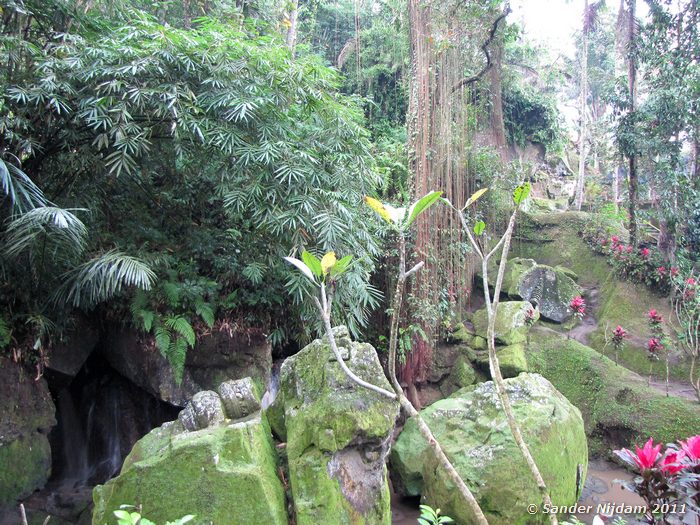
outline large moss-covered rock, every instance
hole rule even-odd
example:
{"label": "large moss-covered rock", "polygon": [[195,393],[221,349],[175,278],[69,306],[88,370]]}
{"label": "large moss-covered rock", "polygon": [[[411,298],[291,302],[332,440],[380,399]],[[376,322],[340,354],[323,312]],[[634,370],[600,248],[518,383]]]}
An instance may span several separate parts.
{"label": "large moss-covered rock", "polygon": [[24,497],[45,484],[51,472],[51,452],[47,436],[50,430],[55,424],[55,409],[46,381],[42,378],[35,380],[32,371],[25,368],[0,355],[0,515],[4,506],[14,506],[17,499]]}
{"label": "large moss-covered rock", "polygon": [[546,327],[535,327],[529,335],[528,360],[531,369],[543,375],[575,405],[581,410],[593,453],[606,454],[612,449],[617,449],[645,441],[652,435],[657,442],[672,442],[682,437],[696,434],[700,428],[700,404],[675,397],[667,397],[663,393],[648,387],[645,378],[615,363],[595,350]]}
{"label": "large moss-covered rock", "polygon": [[[526,341],[527,335],[531,325],[527,318],[530,316],[533,322],[539,319],[539,311],[529,301],[501,301],[498,306],[495,325],[495,340],[499,343],[505,345],[511,345]],[[482,308],[474,313],[472,319],[476,332],[479,336],[486,337],[487,333],[487,325],[488,321],[486,308]]]}
{"label": "large moss-covered rock", "polygon": [[[526,300],[537,306],[542,318],[559,323],[563,322],[570,318],[572,313],[568,307],[572,298],[582,293],[581,287],[576,284],[574,272],[561,266],[553,267],[538,263],[533,259],[515,257],[507,261],[504,275],[502,289],[510,298]],[[491,281],[495,281],[496,272],[492,271],[489,275]]]}
{"label": "large moss-covered rock", "polygon": [[[545,515],[531,516],[527,511],[527,504],[540,502],[540,496],[529,470],[512,437],[492,381],[459,392],[424,409],[421,414],[464,480],[473,492],[492,525],[536,524],[548,522]],[[569,505],[576,502],[578,495],[577,479],[584,479],[587,462],[587,443],[580,412],[543,377],[535,374],[522,374],[516,378],[506,380],[516,419],[547,484],[555,505]],[[460,524],[474,523],[469,511],[459,500],[455,488],[435,462],[413,419],[409,419],[391,452],[391,472],[396,488],[409,495],[422,494],[429,503],[440,508]]]}
{"label": "large moss-covered rock", "polygon": [[46,436],[37,432],[32,432],[0,446],[0,509],[4,506],[13,506],[17,499],[29,494],[34,490],[43,486],[49,477],[51,469],[51,452],[49,443]]}
{"label": "large moss-covered rock", "polygon": [[[297,354],[287,359],[281,367],[279,393],[269,412],[276,432],[287,441],[287,453],[292,494],[298,525],[315,525],[320,523],[388,525],[391,521],[388,481],[386,475],[385,459],[398,410],[398,402],[354,384],[342,371],[326,339],[314,341]],[[333,332],[348,367],[363,380],[391,390],[372,345],[352,342],[345,327],[337,327]]]}
{"label": "large moss-covered rock", "polygon": [[94,489],[93,525],[101,525],[114,522],[112,512],[125,503],[142,506],[143,514],[156,523],[163,523],[190,514],[196,515],[194,524],[288,524],[284,491],[277,474],[276,454],[268,425],[258,412],[235,422],[230,420],[192,432],[185,431],[179,421],[154,429],[137,443],[125,461],[119,476]]}

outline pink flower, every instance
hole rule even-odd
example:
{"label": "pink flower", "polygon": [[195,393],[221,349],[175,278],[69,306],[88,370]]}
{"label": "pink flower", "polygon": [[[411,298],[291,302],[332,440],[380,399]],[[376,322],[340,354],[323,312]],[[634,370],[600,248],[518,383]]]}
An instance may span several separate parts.
{"label": "pink flower", "polygon": [[570,303],[570,307],[574,314],[575,315],[581,317],[585,315],[586,305],[585,300],[579,295],[572,299]]}
{"label": "pink flower", "polygon": [[627,253],[631,253],[632,251],[632,246],[630,245],[629,244],[626,248]]}
{"label": "pink flower", "polygon": [[641,254],[644,259],[648,258],[650,254],[650,250],[647,248],[645,247],[641,249]]}
{"label": "pink flower", "polygon": [[691,277],[687,279],[686,282],[687,285],[692,286],[696,285],[697,281],[693,278]]}
{"label": "pink flower", "polygon": [[685,456],[685,452],[668,452],[663,458],[661,462],[660,469],[664,472],[669,475],[675,475],[687,466],[681,463]]}
{"label": "pink flower", "polygon": [[685,441],[680,441],[682,449],[689,459],[693,461],[700,461],[700,435],[696,435],[689,438]]}
{"label": "pink flower", "polygon": [[656,309],[651,309],[648,313],[648,317],[649,323],[653,325],[660,324],[664,321],[662,315],[657,313]]}
{"label": "pink flower", "polygon": [[678,275],[679,271],[677,267],[671,267],[670,272],[671,277],[675,277]]}
{"label": "pink flower", "polygon": [[619,242],[619,238],[616,236],[612,236],[611,238],[611,242],[614,244],[618,244]]}
{"label": "pink flower", "polygon": [[657,268],[657,273],[662,276],[666,274],[666,268],[663,266],[661,266]]}
{"label": "pink flower", "polygon": [[600,243],[602,246],[606,246],[607,244],[607,239],[602,239],[600,242]]}
{"label": "pink flower", "polygon": [[648,351],[653,354],[657,352],[658,351],[663,349],[663,345],[662,344],[659,340],[658,338],[651,338],[648,340],[647,347]]}
{"label": "pink flower", "polygon": [[641,450],[638,446],[635,446],[636,455],[624,448],[622,452],[627,452],[637,465],[642,471],[649,469],[654,468],[659,458],[660,452],[662,445],[660,444],[654,446],[652,438],[649,439]]}

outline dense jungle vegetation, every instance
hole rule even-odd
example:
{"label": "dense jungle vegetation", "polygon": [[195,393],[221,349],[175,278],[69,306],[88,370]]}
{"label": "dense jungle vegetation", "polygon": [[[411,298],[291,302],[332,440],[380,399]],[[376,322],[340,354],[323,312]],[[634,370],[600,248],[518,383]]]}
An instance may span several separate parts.
{"label": "dense jungle vegetation", "polygon": [[[379,334],[389,278],[382,270],[392,246],[361,201],[363,194],[401,203],[426,189],[444,189],[459,203],[476,187],[493,186],[484,216],[502,222],[509,207],[497,191],[523,179],[542,182],[560,172],[578,177],[575,203],[628,223],[631,246],[657,244],[659,266],[691,271],[699,250],[697,4],[689,1],[672,9],[667,3],[650,1],[648,19],[629,22],[635,6],[588,4],[581,28],[576,59],[557,60],[528,40],[501,2],[444,3],[430,8],[390,0],[379,2],[177,2],[28,0],[2,3],[3,94],[1,111],[3,212],[1,345],[18,359],[39,365],[76,314],[130,323],[155,336],[158,346],[177,370],[199,334],[218,323],[262,327],[275,347],[308,340],[314,332],[313,310],[302,301],[303,281],[289,272],[282,257],[306,251],[352,253],[356,258],[337,297],[335,315],[356,334]],[[401,348],[407,354],[438,334],[440,323],[457,314],[471,290],[470,247],[436,214],[424,222],[448,237],[431,241],[421,229],[413,241],[418,252],[450,251],[451,263],[428,261],[433,276],[413,288]],[[567,99],[580,104],[580,129],[569,129],[557,108]],[[416,36],[416,28],[433,32],[425,43]],[[537,158],[523,155],[527,145],[539,150]],[[657,275],[637,277],[658,283]]]}

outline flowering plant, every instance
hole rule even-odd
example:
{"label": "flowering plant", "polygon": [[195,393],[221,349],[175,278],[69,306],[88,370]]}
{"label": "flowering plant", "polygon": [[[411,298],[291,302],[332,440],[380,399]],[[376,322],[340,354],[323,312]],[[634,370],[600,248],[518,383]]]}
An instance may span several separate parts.
{"label": "flowering plant", "polygon": [[[635,446],[635,453],[624,448],[613,453],[640,475],[631,482],[622,483],[626,488],[636,493],[646,501],[648,510],[644,517],[649,524],[667,523],[667,513],[673,508],[672,504],[676,504],[675,509],[682,509],[700,518],[700,434],[678,442],[678,444],[669,444],[663,452],[661,443],[655,445],[651,437],[642,448]],[[658,509],[661,516],[652,514],[651,509]]]}
{"label": "flowering plant", "polygon": [[586,310],[586,304],[584,299],[579,295],[573,298],[570,303],[569,307],[573,313],[576,318],[581,319],[585,316]]}
{"label": "flowering plant", "polygon": [[615,350],[615,358],[616,364],[619,364],[619,352],[624,346],[624,342],[628,335],[627,331],[621,326],[617,325],[613,332],[612,339],[612,343]]}

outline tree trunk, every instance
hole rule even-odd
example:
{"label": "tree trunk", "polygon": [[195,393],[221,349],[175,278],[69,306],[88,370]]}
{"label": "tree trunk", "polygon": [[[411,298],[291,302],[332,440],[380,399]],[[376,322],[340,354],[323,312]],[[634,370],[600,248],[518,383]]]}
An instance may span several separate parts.
{"label": "tree trunk", "polygon": [[[635,32],[636,27],[635,24],[636,0],[629,0],[629,9],[628,32],[629,45],[628,66],[628,78],[629,100],[630,106],[629,113],[633,114],[635,110],[636,98],[636,60],[634,56],[634,52],[636,39]],[[636,214],[638,195],[637,159],[634,151],[628,152],[629,164],[629,203],[628,207],[629,217],[629,224],[630,244],[636,247],[638,240]]]}
{"label": "tree trunk", "polygon": [[491,52],[491,57],[492,65],[489,71],[489,80],[491,99],[490,126],[493,139],[493,145],[496,149],[504,162],[508,162],[508,154],[503,113],[502,90],[502,72],[503,38],[499,35],[493,45]]}
{"label": "tree trunk", "polygon": [[575,203],[576,209],[580,211],[583,203],[585,182],[585,166],[587,150],[587,126],[586,117],[587,95],[588,73],[588,38],[589,28],[588,13],[589,9],[588,0],[584,0],[583,30],[582,35],[581,66],[580,88],[581,92],[579,106],[580,129],[579,140],[579,161]]}
{"label": "tree trunk", "polygon": [[297,40],[298,11],[298,0],[292,0],[291,3],[288,22],[289,24],[286,37],[286,45],[290,50],[293,56]]}

